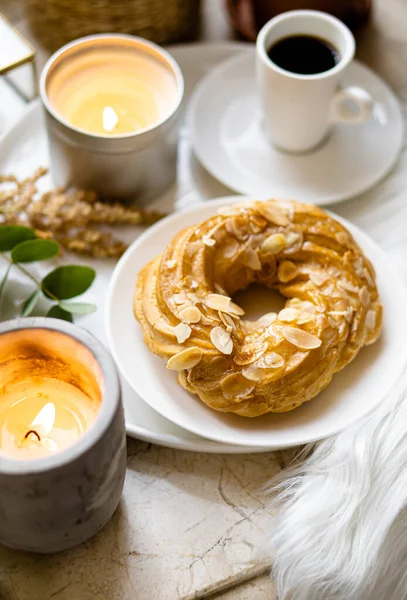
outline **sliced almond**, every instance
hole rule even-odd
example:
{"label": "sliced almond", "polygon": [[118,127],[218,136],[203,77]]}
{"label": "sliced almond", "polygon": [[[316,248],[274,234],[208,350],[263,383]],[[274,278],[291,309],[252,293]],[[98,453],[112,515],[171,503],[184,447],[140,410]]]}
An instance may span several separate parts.
{"label": "sliced almond", "polygon": [[226,313],[225,313],[221,311],[218,312],[220,319],[225,326],[226,330],[230,333],[234,328],[235,327],[235,323],[231,317]]}
{"label": "sliced almond", "polygon": [[217,212],[219,215],[224,216],[233,216],[240,213],[236,205],[225,205],[227,206],[220,207]]}
{"label": "sliced almond", "polygon": [[228,310],[224,312],[226,312],[232,315],[239,316],[241,316],[245,314],[245,311],[239,306],[233,302],[230,302]]}
{"label": "sliced almond", "polygon": [[299,311],[293,308],[283,308],[278,314],[278,319],[281,321],[290,322],[296,320],[299,316],[300,315]]}
{"label": "sliced almond", "polygon": [[299,317],[297,319],[297,324],[304,324],[311,321],[315,318],[315,314],[310,312],[302,312],[304,313],[300,313]]}
{"label": "sliced almond", "polygon": [[236,239],[232,238],[227,238],[230,240],[228,244],[224,247],[223,252],[223,256],[227,259],[231,258],[236,255],[239,249],[239,245]]}
{"label": "sliced almond", "polygon": [[210,334],[210,338],[214,347],[224,354],[228,355],[232,353],[233,347],[233,341],[229,332],[219,326],[212,328]]}
{"label": "sliced almond", "polygon": [[210,236],[208,235],[204,235],[202,238],[202,242],[205,246],[212,247],[216,244],[216,240]]}
{"label": "sliced almond", "polygon": [[215,282],[214,285],[214,287],[217,293],[221,295],[227,296],[228,298],[228,294],[227,293],[221,285]]}
{"label": "sliced almond", "polygon": [[334,288],[333,284],[331,284],[325,288],[322,292],[323,295],[328,296],[333,296],[334,292]]}
{"label": "sliced almond", "polygon": [[257,205],[258,210],[262,216],[263,216],[269,221],[276,225],[281,226],[285,226],[289,225],[289,220],[287,216],[284,212],[280,207],[273,203],[267,202],[259,202]]}
{"label": "sliced almond", "polygon": [[365,324],[366,328],[371,330],[375,328],[376,324],[376,312],[373,310],[369,310],[366,315]]}
{"label": "sliced almond", "polygon": [[250,365],[242,368],[242,375],[247,379],[251,381],[260,381],[264,379],[265,375],[264,371],[252,365]]}
{"label": "sliced almond", "polygon": [[232,373],[223,379],[221,383],[221,387],[223,394],[226,398],[231,399],[238,401],[247,397],[252,393],[255,387],[253,384],[240,373]]}
{"label": "sliced almond", "polygon": [[318,288],[322,285],[329,279],[329,275],[327,273],[316,271],[309,273],[309,278]]}
{"label": "sliced almond", "polygon": [[179,317],[183,322],[188,323],[196,323],[200,321],[202,315],[198,308],[195,306],[188,306],[179,311]]}
{"label": "sliced almond", "polygon": [[255,325],[257,325],[257,328],[261,328],[270,326],[277,318],[277,314],[275,312],[271,312],[265,314],[261,317],[255,322]]}
{"label": "sliced almond", "polygon": [[362,257],[358,257],[353,261],[352,265],[356,273],[360,276],[363,272],[363,261]]}
{"label": "sliced almond", "polygon": [[189,243],[186,248],[186,251],[189,257],[192,258],[196,252],[201,246],[201,242],[197,241],[195,241]]}
{"label": "sliced almond", "polygon": [[227,312],[230,306],[231,302],[231,298],[220,294],[210,293],[205,297],[204,303],[210,308],[214,310]]}
{"label": "sliced almond", "polygon": [[168,269],[171,270],[176,266],[176,261],[174,260],[167,260],[165,264]]}
{"label": "sliced almond", "polygon": [[191,292],[189,292],[187,293],[187,297],[191,302],[195,303],[194,304],[203,302],[202,298],[195,293]]}
{"label": "sliced almond", "polygon": [[190,336],[192,331],[190,326],[185,323],[180,323],[172,329],[176,337],[179,344],[181,344],[187,340]]}
{"label": "sliced almond", "polygon": [[302,234],[295,232],[287,232],[285,236],[286,240],[286,248],[289,248],[294,245],[301,241],[302,237]]}
{"label": "sliced almond", "polygon": [[374,287],[375,286],[375,282],[371,275],[370,274],[367,268],[364,268],[363,271],[363,275],[370,287]]}
{"label": "sliced almond", "polygon": [[261,248],[261,252],[269,254],[277,254],[285,248],[286,244],[286,240],[284,235],[280,233],[274,233],[267,237],[263,242]]}
{"label": "sliced almond", "polygon": [[246,265],[250,268],[256,271],[261,270],[262,266],[259,258],[257,252],[251,248],[248,248],[245,254],[244,261],[245,265]]}
{"label": "sliced almond", "polygon": [[338,327],[339,322],[332,316],[328,316],[328,322],[331,327],[335,329]]}
{"label": "sliced almond", "polygon": [[359,297],[361,302],[364,307],[368,306],[370,302],[370,295],[366,286],[365,286],[361,288],[359,292]]}
{"label": "sliced almond", "polygon": [[357,293],[359,292],[359,288],[354,285],[350,282],[346,280],[339,280],[337,283],[340,288],[346,291],[348,291],[352,293]]}
{"label": "sliced almond", "polygon": [[229,360],[225,356],[221,356],[217,355],[209,361],[208,365],[210,369],[210,373],[211,377],[216,378],[223,374],[227,372],[230,366]]}
{"label": "sliced almond", "polygon": [[171,370],[181,371],[179,370],[189,369],[195,366],[199,363],[201,359],[203,354],[201,349],[197,347],[192,347],[181,351],[170,358],[167,363],[167,368]]}
{"label": "sliced almond", "polygon": [[277,273],[278,278],[281,282],[285,283],[290,281],[295,278],[298,272],[296,265],[291,261],[285,260],[280,262],[278,266]]}
{"label": "sliced almond", "polygon": [[320,347],[322,343],[320,339],[316,336],[306,331],[293,327],[289,326],[285,326],[282,330],[282,334],[286,340],[295,346],[299,348],[308,350],[313,349]]}
{"label": "sliced almond", "polygon": [[284,358],[280,355],[274,352],[267,352],[258,360],[256,362],[254,366],[263,369],[275,369],[280,368],[284,366],[285,362]]}
{"label": "sliced almond", "polygon": [[343,245],[347,245],[349,242],[349,234],[345,233],[344,231],[340,231],[335,234],[335,237],[338,242]]}
{"label": "sliced almond", "polygon": [[253,343],[249,343],[242,346],[238,354],[234,358],[234,362],[239,365],[245,365],[250,364],[256,361],[265,353],[268,348],[267,342],[256,339]]}
{"label": "sliced almond", "polygon": [[238,240],[243,241],[247,239],[248,235],[247,228],[236,218],[230,218],[226,223],[226,229],[230,234],[235,236]]}
{"label": "sliced almond", "polygon": [[187,300],[187,296],[185,292],[181,292],[179,293],[173,294],[172,298],[174,302],[176,305],[180,305],[184,304]]}
{"label": "sliced almond", "polygon": [[346,309],[345,314],[345,318],[349,324],[350,323],[351,323],[353,316],[353,307],[350,306]]}
{"label": "sliced almond", "polygon": [[267,224],[267,221],[261,217],[255,215],[251,217],[250,218],[250,227],[251,231],[255,234],[257,234],[264,230]]}

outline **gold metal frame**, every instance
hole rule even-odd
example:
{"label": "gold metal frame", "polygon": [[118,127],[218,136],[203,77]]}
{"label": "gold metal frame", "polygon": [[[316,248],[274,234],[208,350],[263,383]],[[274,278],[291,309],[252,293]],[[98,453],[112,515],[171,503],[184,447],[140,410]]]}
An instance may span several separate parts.
{"label": "gold metal frame", "polygon": [[[35,50],[32,45],[10,21],[6,18],[4,14],[0,12],[0,20],[3,20],[8,27],[13,31],[15,35],[19,37],[29,51],[26,57],[23,58],[0,68],[0,76],[4,76],[15,69],[26,64],[31,64],[33,87],[33,92],[34,96],[38,95],[37,71],[35,61]],[[8,77],[7,79],[8,82],[25,101],[29,100]]]}

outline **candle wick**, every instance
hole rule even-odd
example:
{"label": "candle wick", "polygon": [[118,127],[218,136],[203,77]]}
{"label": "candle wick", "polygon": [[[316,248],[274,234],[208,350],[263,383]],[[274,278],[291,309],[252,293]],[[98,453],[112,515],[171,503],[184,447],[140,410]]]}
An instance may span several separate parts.
{"label": "candle wick", "polygon": [[37,431],[33,430],[30,430],[25,434],[24,439],[27,439],[30,434],[34,434],[37,437],[38,441],[41,441],[41,438]]}

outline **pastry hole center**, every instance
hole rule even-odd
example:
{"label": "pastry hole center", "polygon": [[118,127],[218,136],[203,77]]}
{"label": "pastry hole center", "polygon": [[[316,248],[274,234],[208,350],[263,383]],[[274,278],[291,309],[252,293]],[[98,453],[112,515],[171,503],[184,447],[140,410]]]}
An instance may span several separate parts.
{"label": "pastry hole center", "polygon": [[245,312],[243,319],[249,321],[255,321],[267,313],[273,312],[277,313],[285,307],[287,299],[276,290],[272,290],[264,286],[257,283],[252,283],[247,288],[236,293],[233,297],[233,301],[243,308]]}

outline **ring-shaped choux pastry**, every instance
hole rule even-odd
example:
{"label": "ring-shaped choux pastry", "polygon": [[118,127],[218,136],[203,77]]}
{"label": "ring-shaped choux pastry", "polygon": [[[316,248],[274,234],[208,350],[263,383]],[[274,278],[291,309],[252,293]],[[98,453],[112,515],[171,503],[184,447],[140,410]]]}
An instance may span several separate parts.
{"label": "ring-shaped choux pastry", "polygon": [[[329,384],[333,375],[347,365],[364,345],[373,343],[380,334],[382,310],[376,286],[374,269],[350,234],[339,222],[317,207],[289,201],[270,200],[238,203],[221,207],[216,215],[196,226],[189,227],[178,233],[161,254],[142,269],[137,278],[134,312],[142,328],[145,342],[151,351],[166,360],[168,368],[177,371],[179,383],[213,409],[253,417],[269,412],[289,411],[312,399]],[[243,310],[233,302],[232,296],[253,282],[257,282],[280,292],[286,299],[286,307],[277,314],[269,312],[255,322],[245,320]]]}

